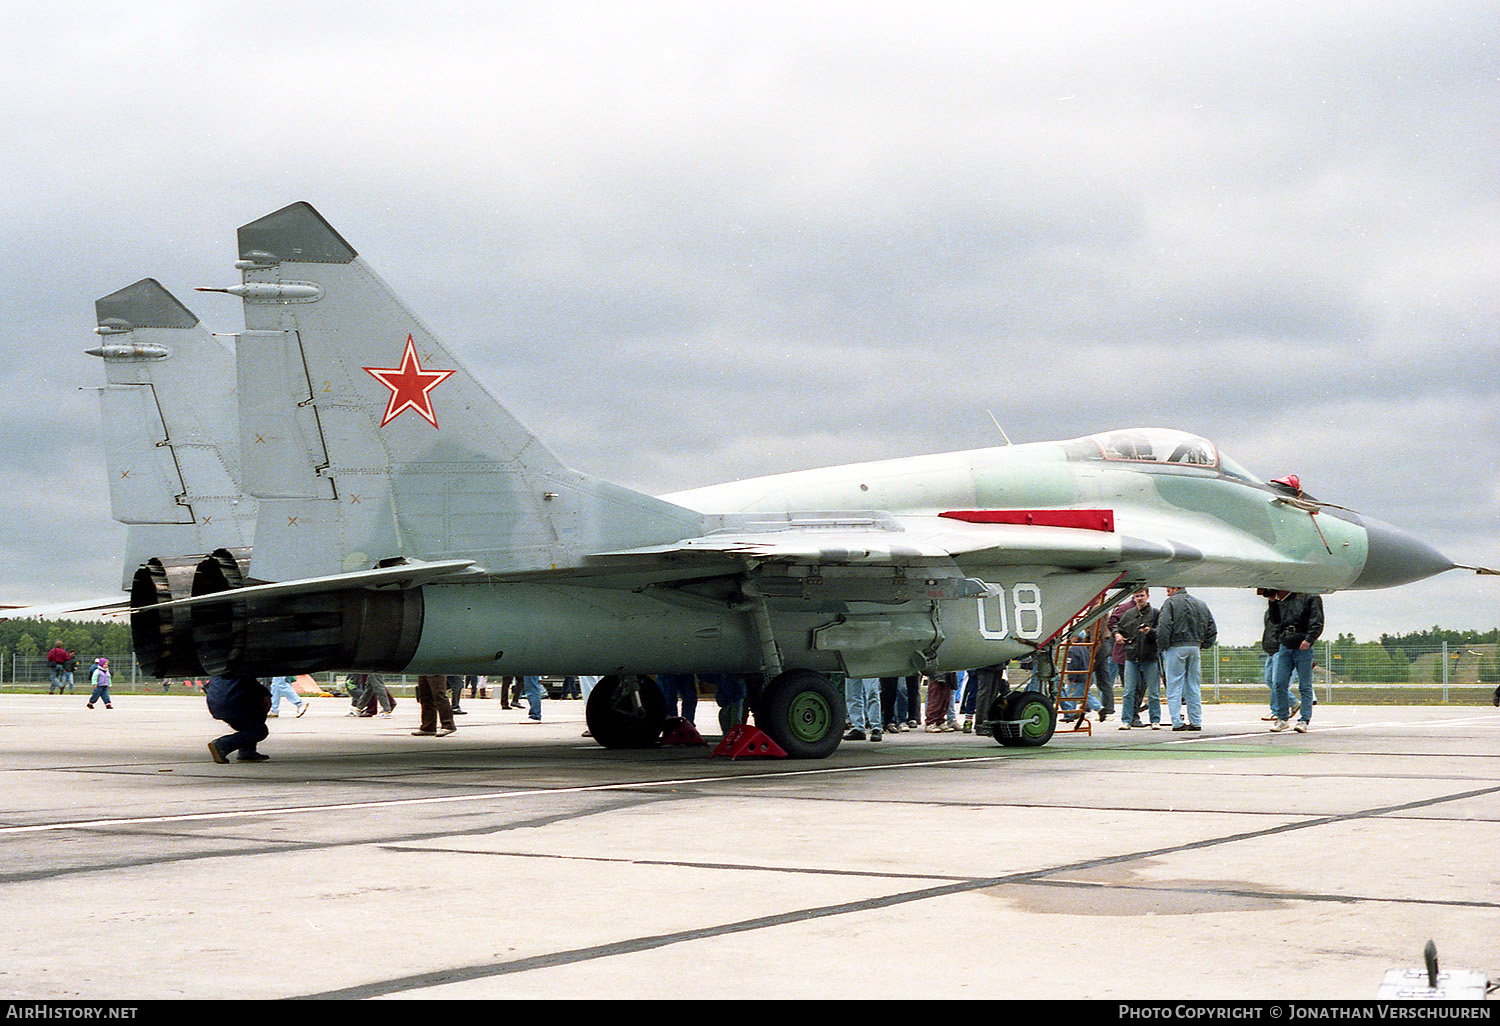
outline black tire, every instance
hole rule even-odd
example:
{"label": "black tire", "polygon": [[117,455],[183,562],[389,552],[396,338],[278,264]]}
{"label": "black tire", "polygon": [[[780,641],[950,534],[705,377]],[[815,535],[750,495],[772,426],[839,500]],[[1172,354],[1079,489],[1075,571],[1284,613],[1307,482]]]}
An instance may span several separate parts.
{"label": "black tire", "polygon": [[1027,690],[1014,692],[997,700],[999,720],[994,726],[996,739],[1001,745],[1011,747],[1041,747],[1051,739],[1056,727],[1056,712],[1051,698],[1040,691]]}
{"label": "black tire", "polygon": [[610,676],[602,677],[590,693],[585,712],[587,726],[594,739],[605,748],[641,748],[655,746],[660,740],[665,725],[665,701],[653,679],[643,676]]}
{"label": "black tire", "polygon": [[792,670],[778,675],[767,684],[755,711],[757,727],[784,749],[790,758],[809,759],[825,758],[837,749],[842,739],[846,710],[843,694],[827,679],[814,671]]}

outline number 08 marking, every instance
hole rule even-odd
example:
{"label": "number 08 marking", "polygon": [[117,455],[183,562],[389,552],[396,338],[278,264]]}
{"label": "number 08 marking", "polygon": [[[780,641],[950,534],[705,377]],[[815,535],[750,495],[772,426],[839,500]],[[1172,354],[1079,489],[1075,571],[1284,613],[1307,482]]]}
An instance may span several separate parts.
{"label": "number 08 marking", "polygon": [[[1025,640],[1038,640],[1042,635],[1043,624],[1042,593],[1037,585],[1030,583],[1017,583],[1010,591],[1010,604],[1013,614],[1015,637]],[[987,640],[1003,640],[1010,636],[1011,619],[1008,619],[1006,597],[1003,591],[998,594],[978,597],[978,627],[980,635]],[[991,623],[989,605],[992,601],[999,623]]]}

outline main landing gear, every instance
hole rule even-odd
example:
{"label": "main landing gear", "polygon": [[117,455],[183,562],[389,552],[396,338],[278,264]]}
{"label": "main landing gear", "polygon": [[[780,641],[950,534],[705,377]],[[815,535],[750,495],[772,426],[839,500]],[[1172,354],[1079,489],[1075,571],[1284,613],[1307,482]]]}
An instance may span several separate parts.
{"label": "main landing gear", "polygon": [[[845,710],[844,697],[828,679],[813,671],[793,670],[776,675],[751,702],[756,726],[793,758],[822,759],[836,750],[842,738]],[[660,739],[665,723],[665,702],[651,678],[637,675],[604,676],[592,690],[585,711],[588,728],[596,741],[607,748],[641,748],[654,746]]]}
{"label": "main landing gear", "polygon": [[820,674],[806,670],[792,670],[781,673],[768,682],[754,708],[756,724],[793,758],[825,758],[837,749],[841,740],[846,712],[844,697],[832,683]]}
{"label": "main landing gear", "polygon": [[601,678],[590,693],[585,710],[586,723],[591,734],[598,743],[608,748],[641,748],[654,746],[659,740],[665,725],[665,699],[652,678],[638,675],[610,675]]}

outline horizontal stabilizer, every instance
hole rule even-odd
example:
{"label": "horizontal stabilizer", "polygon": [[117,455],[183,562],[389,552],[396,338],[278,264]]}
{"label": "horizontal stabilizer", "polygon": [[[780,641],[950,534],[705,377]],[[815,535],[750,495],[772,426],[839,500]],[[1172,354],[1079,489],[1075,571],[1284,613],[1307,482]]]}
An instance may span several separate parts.
{"label": "horizontal stabilizer", "polygon": [[153,612],[169,609],[256,598],[277,598],[381,586],[412,587],[469,570],[474,564],[467,559],[428,562],[413,561],[399,565],[290,581],[247,586],[150,605]]}
{"label": "horizontal stabilizer", "polygon": [[104,598],[94,598],[53,604],[4,608],[0,612],[0,621],[19,619],[43,619],[69,613],[90,612],[109,614],[128,611],[130,603],[128,597],[117,595]]}

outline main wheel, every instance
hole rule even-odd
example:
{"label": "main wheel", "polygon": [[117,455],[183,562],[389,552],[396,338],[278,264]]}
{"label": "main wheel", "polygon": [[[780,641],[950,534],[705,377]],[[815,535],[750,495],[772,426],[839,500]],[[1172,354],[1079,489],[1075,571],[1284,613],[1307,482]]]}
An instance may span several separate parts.
{"label": "main wheel", "polygon": [[619,676],[610,675],[600,679],[591,692],[585,710],[586,723],[593,738],[606,748],[639,748],[653,746],[659,741],[665,724],[665,701],[654,680],[645,676]]}
{"label": "main wheel", "polygon": [[791,670],[778,675],[766,685],[756,709],[756,725],[793,758],[825,758],[837,749],[841,740],[846,712],[843,696],[828,679],[813,671]]}
{"label": "main wheel", "polygon": [[1056,725],[1055,711],[1051,698],[1042,692],[1027,690],[1013,692],[997,702],[1000,706],[998,722],[994,724],[995,737],[1001,745],[1015,747],[1040,747],[1052,738]]}

